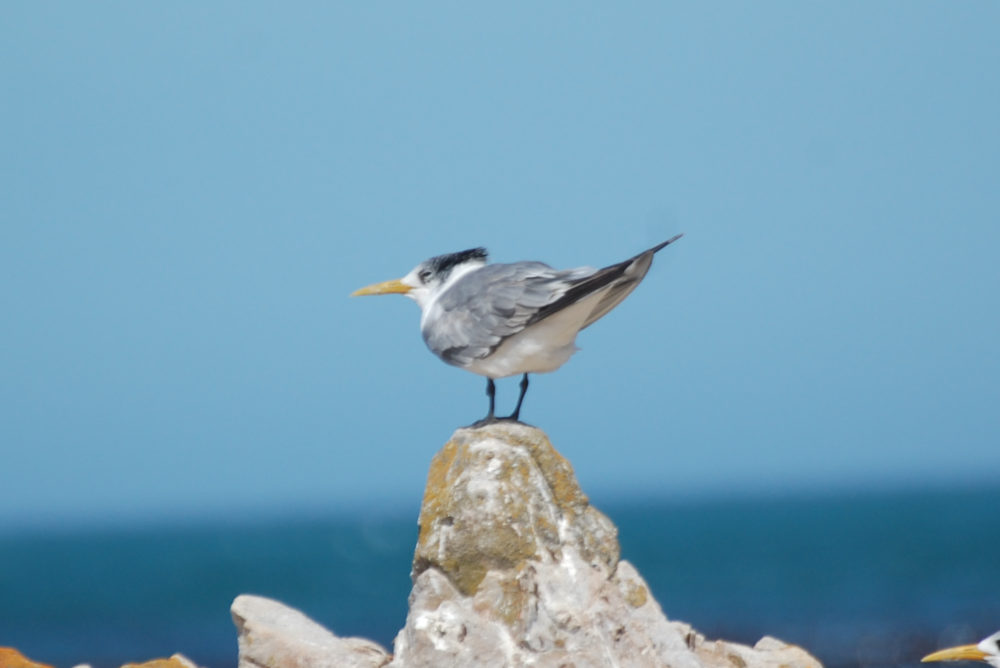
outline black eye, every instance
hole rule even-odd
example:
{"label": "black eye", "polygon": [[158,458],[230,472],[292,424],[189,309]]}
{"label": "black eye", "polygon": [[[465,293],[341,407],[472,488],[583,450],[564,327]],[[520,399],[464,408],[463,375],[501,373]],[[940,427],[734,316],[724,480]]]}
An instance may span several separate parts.
{"label": "black eye", "polygon": [[418,277],[422,283],[426,284],[430,279],[432,275],[431,271],[426,269],[419,272]]}

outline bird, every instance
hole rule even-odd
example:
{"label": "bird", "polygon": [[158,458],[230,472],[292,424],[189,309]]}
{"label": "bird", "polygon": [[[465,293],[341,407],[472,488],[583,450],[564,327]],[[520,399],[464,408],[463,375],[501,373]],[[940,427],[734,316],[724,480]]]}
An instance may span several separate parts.
{"label": "bird", "polygon": [[[481,426],[499,421],[519,422],[521,409],[529,383],[527,374],[552,372],[562,366],[577,350],[575,342],[578,333],[608,313],[628,296],[645,276],[656,253],[683,236],[679,234],[624,261],[599,269],[588,267],[557,270],[541,262],[488,263],[488,252],[482,247],[436,256],[422,262],[401,278],[377,283],[356,290],[351,296],[402,294],[414,300],[421,309],[420,331],[428,348],[444,362],[487,378],[488,414],[471,426]],[[522,375],[516,409],[507,417],[495,416],[495,379],[518,375]]]}
{"label": "bird", "polygon": [[984,639],[977,644],[962,645],[941,650],[921,658],[922,662],[969,660],[979,661],[987,663],[995,668],[1000,668],[1000,630]]}

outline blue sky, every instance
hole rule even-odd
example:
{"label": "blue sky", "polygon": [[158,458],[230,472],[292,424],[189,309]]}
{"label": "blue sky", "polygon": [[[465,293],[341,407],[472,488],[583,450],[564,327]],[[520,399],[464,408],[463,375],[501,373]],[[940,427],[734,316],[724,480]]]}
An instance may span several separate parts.
{"label": "blue sky", "polygon": [[[579,337],[580,352],[557,373],[535,377],[521,417],[547,431],[596,502],[628,494],[683,495],[983,483],[1000,470],[1000,261],[1000,112],[998,3],[506,3],[495,8],[453,3],[12,3],[0,23],[0,170],[4,186],[0,204],[0,527],[390,507],[416,513],[430,458],[456,428],[482,416],[486,407],[483,379],[443,364],[423,348],[415,305],[402,298],[348,299],[355,287],[402,275],[427,256],[484,245],[496,261],[538,259],[559,267],[612,264],[680,231],[687,236],[660,254],[644,284],[618,309]],[[499,410],[513,406],[515,379],[499,383]]]}

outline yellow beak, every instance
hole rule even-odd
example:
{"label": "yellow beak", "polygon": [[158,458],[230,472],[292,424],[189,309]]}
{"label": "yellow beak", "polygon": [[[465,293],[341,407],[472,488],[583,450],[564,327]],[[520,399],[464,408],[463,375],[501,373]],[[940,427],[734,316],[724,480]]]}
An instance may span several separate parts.
{"label": "yellow beak", "polygon": [[960,660],[983,661],[987,655],[977,645],[971,644],[941,650],[921,658],[921,662],[953,661]]}
{"label": "yellow beak", "polygon": [[405,294],[411,291],[412,287],[403,283],[400,279],[396,279],[370,285],[355,291],[349,296],[362,296],[391,294]]}

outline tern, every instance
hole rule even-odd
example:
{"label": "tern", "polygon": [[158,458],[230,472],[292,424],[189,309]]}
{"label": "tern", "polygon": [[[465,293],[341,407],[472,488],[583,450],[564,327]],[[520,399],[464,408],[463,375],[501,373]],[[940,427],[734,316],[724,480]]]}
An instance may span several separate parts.
{"label": "tern", "polygon": [[979,661],[987,663],[995,668],[1000,668],[1000,630],[977,644],[964,645],[941,650],[924,657],[920,660],[924,662],[967,660]]}
{"label": "tern", "polygon": [[[517,422],[528,385],[528,374],[552,372],[562,366],[576,351],[575,341],[578,333],[608,313],[635,289],[649,270],[655,253],[683,236],[679,234],[629,259],[598,270],[588,267],[559,270],[537,261],[487,264],[488,253],[483,247],[437,256],[420,263],[402,278],[373,284],[355,291],[352,296],[402,294],[414,300],[422,310],[420,329],[427,347],[444,362],[486,377],[489,408],[487,416],[472,426],[479,426],[500,420]],[[519,397],[513,413],[504,419],[495,417],[495,379],[522,374]]]}

